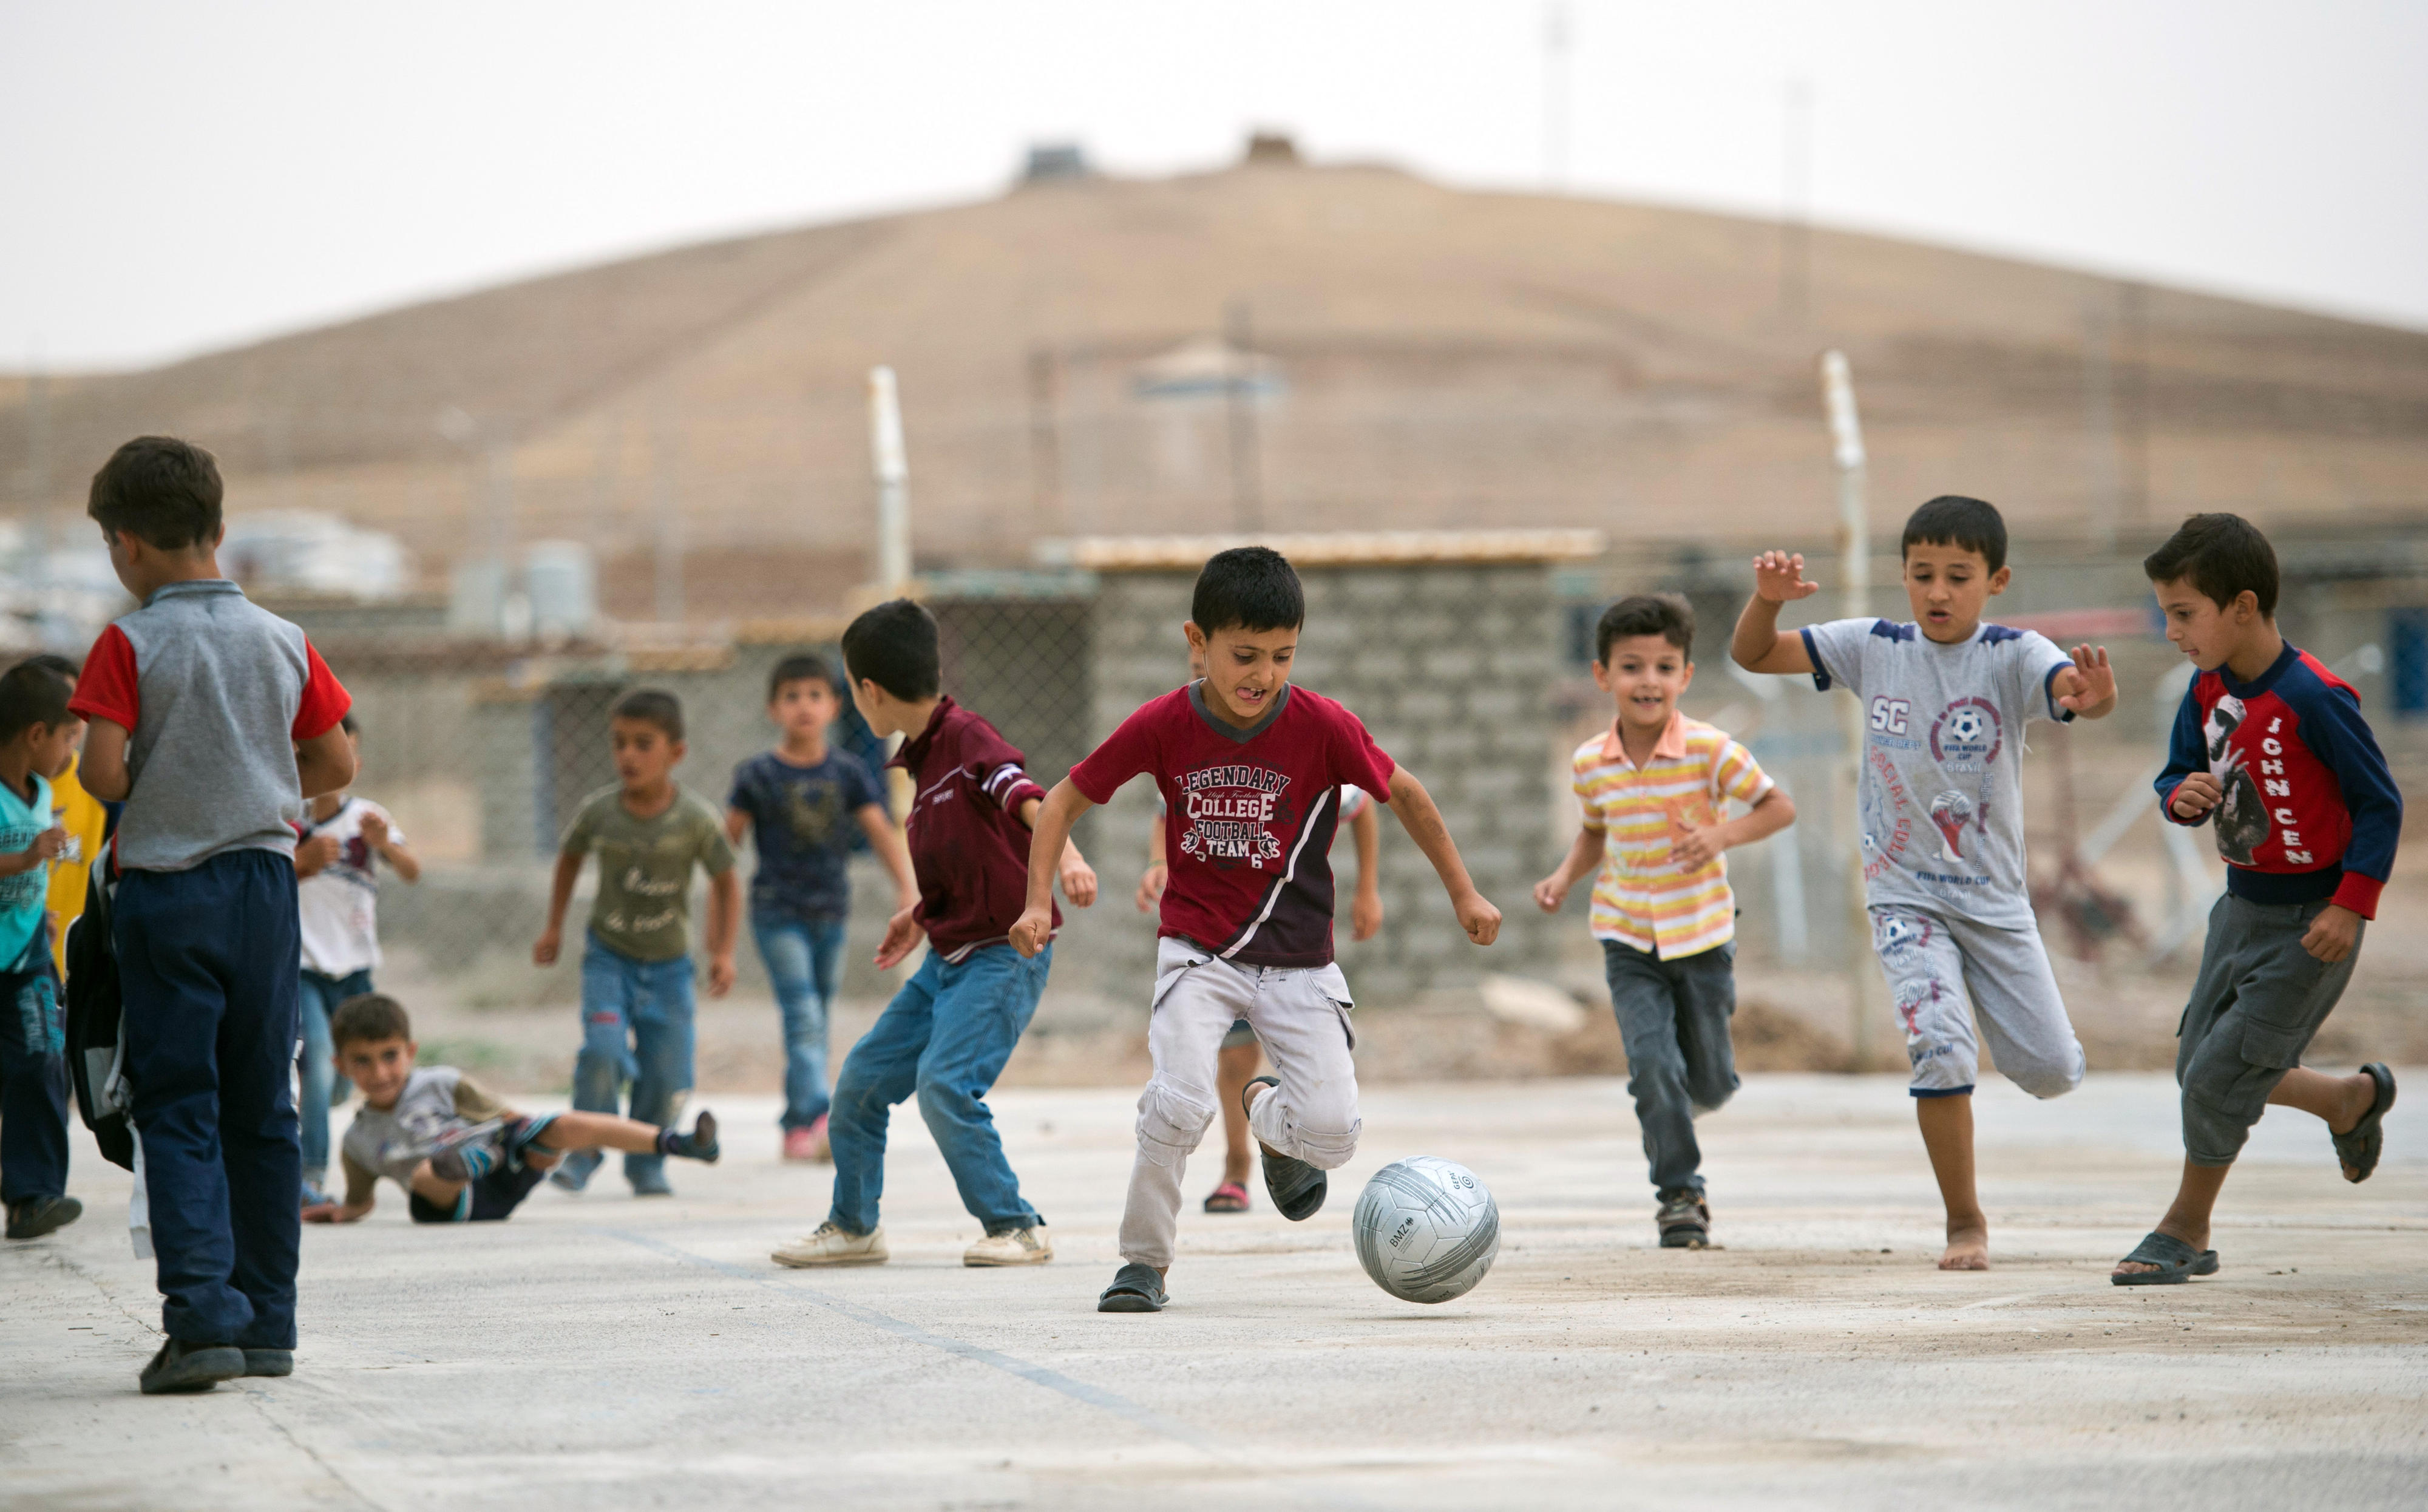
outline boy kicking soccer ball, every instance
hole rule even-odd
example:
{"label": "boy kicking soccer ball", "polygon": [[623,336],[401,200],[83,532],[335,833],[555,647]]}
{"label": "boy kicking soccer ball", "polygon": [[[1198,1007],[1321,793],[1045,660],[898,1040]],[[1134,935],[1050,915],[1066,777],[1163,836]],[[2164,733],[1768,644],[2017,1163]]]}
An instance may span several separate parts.
{"label": "boy kicking soccer ball", "polygon": [[1355,784],[1388,803],[1438,873],[1468,938],[1486,946],[1497,937],[1501,914],[1472,884],[1435,807],[1418,780],[1390,761],[1347,708],[1288,682],[1304,616],[1304,591],[1289,563],[1270,549],[1250,546],[1215,554],[1199,575],[1186,633],[1206,677],[1142,706],[1050,793],[1039,814],[1029,858],[1026,907],[1010,932],[1022,955],[1041,953],[1054,928],[1050,896],[1058,858],[1075,819],[1140,772],[1152,775],[1164,800],[1172,878],[1163,896],[1150,1032],[1154,1074],[1139,1104],[1138,1149],[1119,1241],[1124,1263],[1098,1303],[1102,1312],[1147,1312],[1165,1307],[1186,1159],[1214,1118],[1219,1045],[1232,1024],[1246,1018],[1278,1072],[1248,1083],[1245,1113],[1260,1146],[1268,1192],[1287,1219],[1304,1220],[1323,1204],[1328,1171],[1353,1156],[1359,1129],[1349,986],[1333,958],[1334,888],[1327,856],[1343,785]]}
{"label": "boy kicking soccer ball", "polygon": [[575,1112],[523,1115],[500,1102],[453,1067],[420,1067],[407,1011],[392,998],[372,993],[348,999],[330,1017],[337,1069],[363,1093],[363,1103],[340,1144],[347,1196],[304,1209],[307,1223],[353,1223],[373,1211],[377,1180],[384,1175],[407,1190],[411,1220],[422,1224],[500,1221],[509,1216],[564,1154],[604,1148],[715,1162],[719,1156],[714,1117],[703,1110],[688,1134],[608,1114]]}

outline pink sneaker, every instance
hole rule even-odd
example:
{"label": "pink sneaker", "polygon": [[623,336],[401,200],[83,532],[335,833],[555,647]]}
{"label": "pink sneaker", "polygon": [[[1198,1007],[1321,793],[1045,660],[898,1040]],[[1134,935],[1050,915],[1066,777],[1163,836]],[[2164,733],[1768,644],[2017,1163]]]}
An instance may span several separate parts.
{"label": "pink sneaker", "polygon": [[822,1115],[811,1125],[787,1130],[783,1142],[782,1158],[788,1161],[823,1162],[829,1159],[829,1144],[828,1133],[828,1116]]}

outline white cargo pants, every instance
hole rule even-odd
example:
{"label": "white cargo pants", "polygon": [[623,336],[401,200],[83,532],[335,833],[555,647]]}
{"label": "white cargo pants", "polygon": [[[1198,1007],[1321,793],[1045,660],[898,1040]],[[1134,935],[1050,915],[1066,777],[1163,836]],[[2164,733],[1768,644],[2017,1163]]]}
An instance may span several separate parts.
{"label": "white cargo pants", "polygon": [[1249,1125],[1255,1139],[1272,1149],[1327,1170],[1341,1166],[1354,1154],[1359,1128],[1349,990],[1337,963],[1314,968],[1248,967],[1221,960],[1183,940],[1160,940],[1148,1041],[1155,1072],[1139,1102],[1138,1150],[1119,1240],[1123,1259],[1164,1269],[1172,1263],[1186,1160],[1217,1115],[1218,1046],[1235,1020],[1245,1018],[1255,1030],[1280,1085],[1259,1089],[1251,1106]]}

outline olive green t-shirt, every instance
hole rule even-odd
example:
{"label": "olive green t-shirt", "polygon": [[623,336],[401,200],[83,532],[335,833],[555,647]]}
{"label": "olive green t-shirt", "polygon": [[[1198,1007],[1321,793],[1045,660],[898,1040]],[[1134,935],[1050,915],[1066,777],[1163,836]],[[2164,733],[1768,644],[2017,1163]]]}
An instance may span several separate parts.
{"label": "olive green t-shirt", "polygon": [[561,852],[577,856],[596,851],[599,857],[599,886],[588,927],[604,945],[636,960],[654,962],[680,959],[689,950],[689,883],[695,863],[714,878],[732,868],[735,860],[715,809],[679,784],[674,801],[655,818],[636,818],[623,803],[620,786],[608,786],[588,797],[565,833]]}

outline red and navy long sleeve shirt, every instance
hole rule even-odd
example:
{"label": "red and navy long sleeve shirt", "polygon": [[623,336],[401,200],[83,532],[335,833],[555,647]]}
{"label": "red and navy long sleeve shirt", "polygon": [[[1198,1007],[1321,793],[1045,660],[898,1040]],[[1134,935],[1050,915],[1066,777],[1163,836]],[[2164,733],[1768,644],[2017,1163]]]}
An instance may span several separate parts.
{"label": "red and navy long sleeve shirt", "polygon": [[[2288,644],[2267,670],[2246,684],[2223,668],[2200,674],[2188,690],[2174,726],[2167,766],[2156,783],[2165,815],[2175,823],[2213,823],[2218,850],[2228,864],[2228,892],[2261,904],[2305,903],[2325,898],[2371,919],[2397,852],[2403,800],[2353,689],[2311,656]],[[2175,791],[2189,775],[2206,770],[2217,779],[2224,795],[2213,810],[2190,822],[2172,809]]]}

